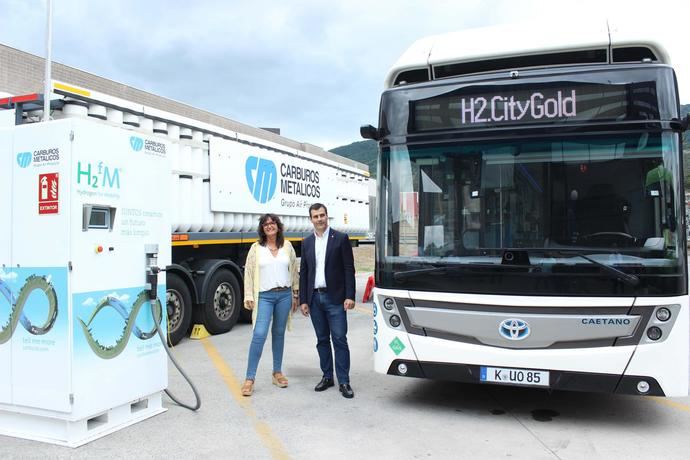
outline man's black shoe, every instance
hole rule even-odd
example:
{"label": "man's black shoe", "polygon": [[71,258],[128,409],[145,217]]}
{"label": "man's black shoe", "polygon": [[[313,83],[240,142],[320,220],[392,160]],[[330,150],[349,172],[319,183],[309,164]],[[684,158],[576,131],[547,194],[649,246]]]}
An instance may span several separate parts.
{"label": "man's black shoe", "polygon": [[354,397],[354,393],[350,385],[348,384],[340,384],[339,387],[340,393],[341,391],[342,396],[349,399]]}
{"label": "man's black shoe", "polygon": [[330,387],[334,387],[334,382],[332,378],[329,378],[323,377],[321,381],[316,385],[314,389],[316,392],[320,392],[325,390]]}

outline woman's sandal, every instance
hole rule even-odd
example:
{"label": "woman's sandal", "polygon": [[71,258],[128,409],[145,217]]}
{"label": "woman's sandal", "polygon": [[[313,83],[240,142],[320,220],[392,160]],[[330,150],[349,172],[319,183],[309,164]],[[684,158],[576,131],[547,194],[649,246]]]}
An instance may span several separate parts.
{"label": "woman's sandal", "polygon": [[288,379],[280,372],[276,372],[272,374],[272,383],[280,388],[286,388],[288,385]]}
{"label": "woman's sandal", "polygon": [[243,396],[248,397],[246,396],[251,396],[253,392],[253,388],[254,382],[255,381],[247,379],[244,383],[241,388],[241,392]]}

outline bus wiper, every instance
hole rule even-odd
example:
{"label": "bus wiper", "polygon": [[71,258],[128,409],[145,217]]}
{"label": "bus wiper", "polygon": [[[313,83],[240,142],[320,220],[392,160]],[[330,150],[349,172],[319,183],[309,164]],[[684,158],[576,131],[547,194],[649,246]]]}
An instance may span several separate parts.
{"label": "bus wiper", "polygon": [[431,266],[425,268],[413,269],[394,273],[393,277],[397,280],[400,280],[418,275],[431,273],[442,272],[446,272],[448,267],[446,266]]}
{"label": "bus wiper", "polygon": [[570,251],[559,250],[555,251],[546,251],[550,255],[560,255],[565,256],[569,255],[582,258],[599,267],[604,271],[611,275],[615,278],[631,286],[636,286],[640,283],[639,277],[633,274],[629,274],[619,269],[607,264],[598,261],[588,256],[582,254],[576,251]]}
{"label": "bus wiper", "polygon": [[394,273],[393,277],[397,280],[401,280],[418,275],[433,273],[444,273],[450,271],[456,271],[468,269],[485,268],[512,269],[526,268],[530,269],[539,268],[537,265],[523,264],[515,264],[509,265],[492,263],[476,262],[468,262],[470,263],[444,265],[440,266],[433,266],[416,269],[407,270]]}

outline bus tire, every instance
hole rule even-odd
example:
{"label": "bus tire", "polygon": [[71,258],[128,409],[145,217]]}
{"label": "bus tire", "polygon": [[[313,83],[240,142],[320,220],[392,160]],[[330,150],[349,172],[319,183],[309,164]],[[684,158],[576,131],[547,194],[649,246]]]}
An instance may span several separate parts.
{"label": "bus tire", "polygon": [[209,281],[204,303],[202,307],[203,311],[203,322],[208,332],[212,334],[218,334],[230,331],[237,322],[240,314],[241,304],[241,293],[238,280],[232,272],[226,269],[219,269],[214,273]]}
{"label": "bus tire", "polygon": [[167,273],[166,280],[166,303],[168,323],[168,337],[167,341],[169,346],[173,346],[179,343],[189,330],[192,321],[193,309],[191,294],[189,288],[179,275],[172,273]]}

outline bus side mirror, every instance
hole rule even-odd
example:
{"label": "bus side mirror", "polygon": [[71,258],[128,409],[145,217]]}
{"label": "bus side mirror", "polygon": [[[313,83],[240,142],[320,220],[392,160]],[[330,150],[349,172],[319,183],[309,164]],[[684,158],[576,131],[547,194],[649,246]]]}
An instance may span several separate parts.
{"label": "bus side mirror", "polygon": [[370,139],[378,141],[381,138],[379,130],[371,125],[362,125],[360,128],[360,134],[362,138],[366,139]]}

